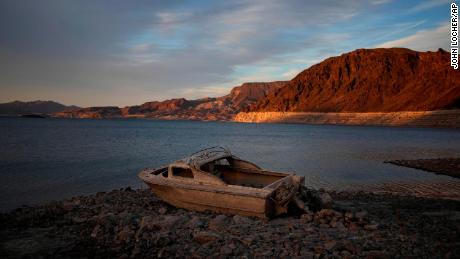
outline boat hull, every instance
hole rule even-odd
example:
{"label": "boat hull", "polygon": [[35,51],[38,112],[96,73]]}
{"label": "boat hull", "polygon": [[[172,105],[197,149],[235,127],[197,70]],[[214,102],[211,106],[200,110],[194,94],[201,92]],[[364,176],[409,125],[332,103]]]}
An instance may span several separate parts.
{"label": "boat hull", "polygon": [[147,183],[153,192],[164,201],[174,206],[190,210],[201,211],[210,211],[225,214],[235,214],[247,216],[252,216],[262,218],[269,218],[283,212],[278,208],[277,208],[269,197],[251,196],[243,193],[233,192],[216,192],[212,190],[200,189],[188,189],[177,187],[151,183]]}

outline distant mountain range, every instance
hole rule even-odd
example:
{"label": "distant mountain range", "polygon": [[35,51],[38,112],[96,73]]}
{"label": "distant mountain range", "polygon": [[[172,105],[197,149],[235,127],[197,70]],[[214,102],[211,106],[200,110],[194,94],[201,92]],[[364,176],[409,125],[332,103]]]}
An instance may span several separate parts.
{"label": "distant mountain range", "polygon": [[285,85],[288,81],[276,81],[278,82],[260,83],[245,83],[240,86],[233,88],[229,94],[221,97],[213,98],[206,98],[194,100],[189,100],[182,98],[160,101],[147,102],[141,105],[129,106],[122,108],[114,106],[84,108],[59,112],[54,114],[55,117],[68,118],[144,118],[167,119],[198,120],[231,120],[238,112],[270,94]]}
{"label": "distant mountain range", "polygon": [[[389,49],[360,49],[335,57],[331,57],[305,70],[289,81],[245,83],[232,89],[230,93],[221,97],[189,100],[182,98],[148,102],[141,105],[128,106],[123,108],[112,106],[82,108],[64,105],[50,101],[22,102],[17,101],[0,105],[0,114],[46,113],[58,118],[145,118],[195,120],[210,120],[263,121],[268,122],[273,121],[284,122],[287,113],[308,113],[352,113],[375,112],[428,111],[460,108],[460,70],[455,70],[450,67],[450,53],[442,50],[435,52],[421,52],[400,48]],[[336,121],[339,119],[321,116],[322,120],[312,119],[310,115],[304,115],[309,118],[296,117],[295,122],[304,121]],[[286,113],[274,115],[277,119],[271,120],[269,112]],[[359,115],[360,119],[353,119],[359,124],[367,116]],[[456,116],[449,112],[450,120]],[[391,121],[399,115],[393,115]],[[342,116],[340,120],[347,122]],[[377,114],[376,118],[382,117]]]}
{"label": "distant mountain range", "polygon": [[81,107],[75,106],[68,106],[52,101],[42,101],[38,100],[38,101],[25,102],[19,101],[15,101],[7,103],[0,104],[0,115],[5,115],[14,116],[28,114],[50,114],[67,110],[79,109]]}
{"label": "distant mountain range", "polygon": [[421,111],[460,108],[460,70],[454,70],[450,65],[450,53],[442,50],[435,52],[421,52],[400,48],[393,48],[389,49],[360,49],[336,57],[332,57],[303,71],[283,87],[267,96],[245,110],[249,112],[380,112]]}

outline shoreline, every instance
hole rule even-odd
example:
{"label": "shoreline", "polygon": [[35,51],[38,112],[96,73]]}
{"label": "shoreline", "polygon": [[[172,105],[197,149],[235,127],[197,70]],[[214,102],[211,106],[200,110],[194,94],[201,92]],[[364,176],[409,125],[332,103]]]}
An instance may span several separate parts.
{"label": "shoreline", "polygon": [[460,201],[454,201],[382,194],[372,194],[360,192],[329,192],[334,200],[333,208],[304,214],[294,214],[267,220],[237,216],[189,211],[173,207],[161,201],[146,189],[134,190],[128,188],[86,196],[80,196],[35,207],[20,208],[8,213],[0,214],[0,236],[1,246],[0,255],[4,257],[38,256],[51,257],[55,256],[72,257],[186,257],[235,256],[258,257],[285,257],[298,256],[310,258],[318,256],[386,258],[395,256],[406,257],[433,257],[458,258],[460,252],[458,232],[460,224]]}
{"label": "shoreline", "polygon": [[419,111],[387,112],[297,112],[241,112],[236,115],[234,119],[235,122],[250,123],[287,123],[302,124],[325,125],[342,125],[365,126],[380,126],[403,127],[421,127],[444,128],[460,128],[460,109],[453,110]]}
{"label": "shoreline", "polygon": [[460,179],[460,158],[435,158],[433,159],[424,159],[402,160],[393,160],[383,161],[386,163],[392,164],[397,166],[401,166],[405,167],[412,168],[439,175],[445,175]]}
{"label": "shoreline", "polygon": [[[394,127],[438,128],[451,128],[455,129],[460,128],[460,109],[455,109],[451,110],[419,111],[385,112],[240,112],[236,114],[220,115],[218,117],[206,118],[202,118],[195,116],[189,117],[182,115],[178,116],[174,115],[151,117],[146,115],[114,116],[98,117],[90,116],[70,117],[58,116],[51,114],[46,118],[61,119],[86,119],[101,120],[105,119],[128,120],[136,120],[179,121],[218,122],[251,123],[297,124],[322,125],[353,126],[371,126]],[[4,116],[0,115],[1,118],[21,118],[21,116]]]}

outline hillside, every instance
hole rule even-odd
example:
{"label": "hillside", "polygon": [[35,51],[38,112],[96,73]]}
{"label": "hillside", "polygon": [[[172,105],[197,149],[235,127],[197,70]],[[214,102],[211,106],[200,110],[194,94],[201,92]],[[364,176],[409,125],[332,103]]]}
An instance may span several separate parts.
{"label": "hillside", "polygon": [[48,114],[80,108],[76,106],[68,106],[52,101],[43,101],[37,100],[39,101],[23,102],[19,101],[15,101],[7,103],[0,104],[0,115],[9,115],[34,114]]}
{"label": "hillside", "polygon": [[332,57],[303,71],[282,88],[262,99],[244,111],[251,112],[387,112],[410,111],[423,111],[458,108],[460,107],[460,71],[450,68],[450,53],[442,50],[435,52],[420,52],[399,48],[389,49],[361,49],[336,57]]}
{"label": "hillside", "polygon": [[229,94],[221,97],[213,98],[206,98],[194,100],[189,100],[182,98],[173,99],[162,101],[157,101],[147,102],[141,105],[129,106],[123,108],[113,107],[91,107],[56,113],[54,117],[75,118],[143,118],[168,119],[199,120],[230,120],[241,110],[255,103],[262,98],[266,97],[269,93],[273,92],[288,83],[283,81],[263,83],[261,82],[253,83],[245,83],[240,86],[233,88]]}

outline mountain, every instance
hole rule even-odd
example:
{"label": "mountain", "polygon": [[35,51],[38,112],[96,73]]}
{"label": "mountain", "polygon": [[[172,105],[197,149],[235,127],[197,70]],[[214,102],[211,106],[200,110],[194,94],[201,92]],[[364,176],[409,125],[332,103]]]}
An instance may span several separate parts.
{"label": "mountain", "polygon": [[450,53],[442,50],[435,52],[421,52],[400,48],[380,49],[360,49],[336,57],[332,57],[303,71],[283,87],[244,110],[248,112],[387,112],[410,111],[425,111],[445,109],[460,108],[460,70],[455,70],[450,67]]}
{"label": "mountain", "polygon": [[68,106],[52,101],[43,101],[37,100],[39,101],[23,102],[19,101],[15,101],[7,103],[0,104],[0,115],[11,115],[32,114],[50,114],[67,110],[75,109],[80,107],[74,106]]}
{"label": "mountain", "polygon": [[55,113],[54,112],[53,117],[68,118],[90,118],[94,119],[109,118],[121,118],[122,116],[120,108],[115,106],[103,106],[99,107],[93,107],[73,109]]}
{"label": "mountain", "polygon": [[239,112],[249,106],[254,104],[262,98],[275,91],[286,84],[288,82],[282,81],[275,82],[265,82],[245,83],[240,86],[233,88],[229,94],[221,97],[213,98],[206,98],[193,100],[189,100],[182,98],[173,99],[162,101],[157,101],[147,102],[141,105],[129,106],[123,108],[113,107],[94,107],[84,108],[55,113],[54,117],[75,118],[144,118],[167,119],[202,120],[230,120]]}

